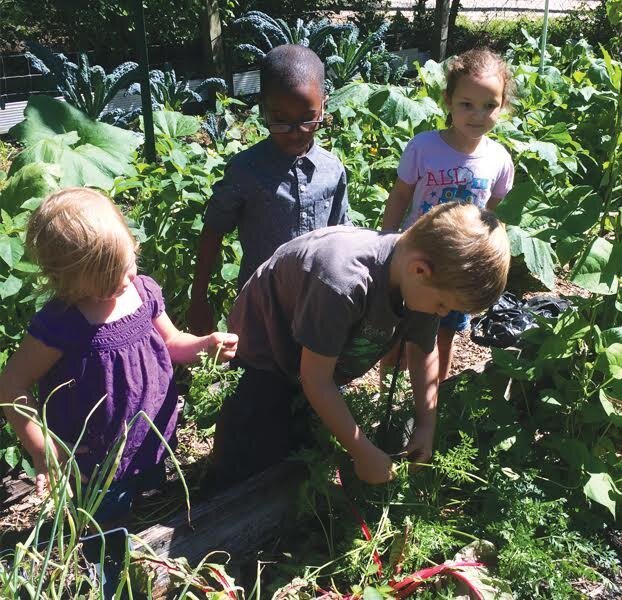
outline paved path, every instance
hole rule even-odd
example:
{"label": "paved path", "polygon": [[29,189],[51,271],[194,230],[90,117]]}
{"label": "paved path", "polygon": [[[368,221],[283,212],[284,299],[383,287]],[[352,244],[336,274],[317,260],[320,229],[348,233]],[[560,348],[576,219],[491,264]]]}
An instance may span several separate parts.
{"label": "paved path", "polygon": [[[461,0],[461,13],[476,18],[514,18],[519,15],[542,15],[544,11],[545,0]],[[549,11],[552,16],[557,16],[578,8],[582,5],[593,8],[598,6],[600,0],[549,0]],[[415,0],[392,0],[391,5],[392,9],[411,9],[416,4]],[[426,0],[426,6],[433,9],[436,4],[436,0]]]}

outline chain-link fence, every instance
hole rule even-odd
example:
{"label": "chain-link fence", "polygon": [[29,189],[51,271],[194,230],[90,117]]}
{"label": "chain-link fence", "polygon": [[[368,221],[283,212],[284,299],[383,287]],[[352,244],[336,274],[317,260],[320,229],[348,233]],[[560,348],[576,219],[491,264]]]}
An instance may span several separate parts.
{"label": "chain-link fence", "polygon": [[[510,19],[519,16],[543,16],[545,8],[545,0],[460,0],[459,14],[468,16],[475,19]],[[586,9],[595,8],[600,4],[600,0],[549,0],[549,13],[554,16],[566,14],[570,11],[586,8]],[[419,3],[415,0],[391,0],[390,5],[392,10],[410,11],[416,8]],[[425,0],[426,9],[434,9],[436,5],[436,0]]]}

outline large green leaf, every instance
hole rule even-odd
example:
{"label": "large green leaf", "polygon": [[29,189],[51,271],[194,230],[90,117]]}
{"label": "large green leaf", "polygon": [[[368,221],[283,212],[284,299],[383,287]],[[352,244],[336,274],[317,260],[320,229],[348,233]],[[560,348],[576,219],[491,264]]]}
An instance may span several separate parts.
{"label": "large green leaf", "polygon": [[605,472],[597,472],[595,473],[588,473],[589,478],[583,489],[587,497],[604,506],[611,512],[615,519],[616,514],[616,501],[615,497],[620,495],[619,489],[617,489],[613,480],[609,474]]}
{"label": "large green leaf", "polygon": [[[532,225],[537,226],[539,221],[535,221],[534,213],[550,208],[545,202],[544,194],[538,185],[533,180],[527,180],[517,183],[514,187],[497,207],[496,212],[497,216],[508,225],[513,225],[527,227]],[[545,220],[540,217],[540,221]]]}
{"label": "large green leaf", "polygon": [[572,272],[571,281],[577,285],[591,292],[605,295],[616,294],[618,287],[618,279],[615,272],[615,265],[611,261],[613,246],[610,242],[597,236],[588,246],[582,255],[578,260]]}
{"label": "large green leaf", "polygon": [[369,97],[377,90],[378,86],[371,84],[360,82],[353,82],[344,86],[331,94],[327,107],[327,111],[331,113],[347,105],[360,106],[366,106],[368,102]]}
{"label": "large green leaf", "polygon": [[187,116],[175,111],[165,111],[155,112],[153,116],[155,133],[159,134],[163,134],[174,138],[185,137],[192,135],[198,131],[200,127],[199,121],[195,117]]}
{"label": "large green leaf", "polygon": [[140,139],[133,133],[110,125],[92,120],[79,110],[66,103],[47,96],[33,96],[26,107],[25,120],[11,129],[10,133],[27,148],[16,157],[9,173],[13,174],[26,165],[36,162],[58,164],[61,170],[60,179],[60,186],[91,186],[106,189],[111,188],[114,178],[127,172],[135,150],[140,143]]}
{"label": "large green leaf", "polygon": [[379,90],[371,95],[368,104],[370,110],[386,123],[391,126],[395,126],[397,123],[409,120],[414,127],[434,116],[441,116],[443,113],[440,107],[430,97],[425,97],[414,99],[407,96],[402,88],[391,86]]}
{"label": "large green leaf", "polygon": [[510,242],[511,252],[513,256],[524,255],[525,263],[532,274],[550,289],[553,289],[555,284],[555,274],[554,270],[555,256],[552,246],[548,243],[536,238],[532,237],[520,228],[513,226],[508,226],[507,231]]}
{"label": "large green leaf", "polygon": [[599,398],[601,405],[607,416],[610,422],[618,427],[622,427],[622,400],[608,396],[605,390],[601,389],[599,392]]}
{"label": "large green leaf", "polygon": [[25,202],[33,198],[44,198],[59,187],[59,182],[61,169],[56,165],[44,163],[31,163],[20,169],[11,177],[7,180],[5,188],[0,193],[0,206],[10,214],[14,214]]}
{"label": "large green leaf", "polygon": [[622,343],[614,343],[609,346],[598,356],[597,365],[600,370],[604,373],[607,378],[622,379]]}
{"label": "large green leaf", "polygon": [[20,260],[24,253],[24,249],[23,242],[17,237],[4,234],[0,234],[0,257],[9,267],[13,268]]}

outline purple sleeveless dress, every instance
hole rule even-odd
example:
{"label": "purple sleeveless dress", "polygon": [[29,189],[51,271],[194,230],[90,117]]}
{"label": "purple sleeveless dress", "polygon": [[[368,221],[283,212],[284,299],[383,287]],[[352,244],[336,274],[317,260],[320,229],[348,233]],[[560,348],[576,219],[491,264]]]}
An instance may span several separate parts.
{"label": "purple sleeveless dress", "polygon": [[[137,276],[134,283],[143,303],[135,312],[110,323],[95,325],[89,323],[76,306],[65,305],[54,299],[35,315],[28,329],[30,334],[45,344],[63,352],[63,356],[39,382],[39,401],[41,407],[54,388],[70,380],[75,380],[75,384],[63,387],[48,398],[46,405],[48,426],[71,448],[77,439],[89,412],[101,397],[106,396],[89,420],[81,444],[87,450],[76,457],[82,473],[89,476],[96,464],[101,464],[128,422],[141,410],[146,413],[173,449],[176,443],[175,430],[177,419],[177,393],[170,356],[162,338],[153,325],[153,320],[165,310],[161,287],[148,276]],[[167,451],[144,418],[140,416],[128,432],[127,442],[114,480],[135,476],[154,466],[162,460]]]}

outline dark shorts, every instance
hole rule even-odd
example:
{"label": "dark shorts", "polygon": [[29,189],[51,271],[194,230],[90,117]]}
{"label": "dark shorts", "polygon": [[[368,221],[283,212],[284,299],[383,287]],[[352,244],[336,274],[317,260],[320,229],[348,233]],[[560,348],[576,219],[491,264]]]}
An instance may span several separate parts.
{"label": "dark shorts", "polygon": [[94,516],[95,520],[101,523],[105,523],[109,521],[113,521],[125,516],[130,512],[135,497],[142,492],[153,489],[161,489],[166,480],[166,474],[164,461],[136,476],[128,477],[112,483],[106,493]]}
{"label": "dark shorts", "polygon": [[470,323],[470,315],[456,311],[450,311],[446,316],[441,318],[440,323],[440,327],[443,327],[452,331],[461,332],[467,329]]}
{"label": "dark shorts", "polygon": [[236,388],[224,401],[217,420],[212,453],[213,469],[202,486],[206,493],[239,482],[283,460],[293,452],[310,443],[310,420],[312,409],[302,394],[301,386],[278,374],[246,366],[238,362],[235,366],[245,368]]}

